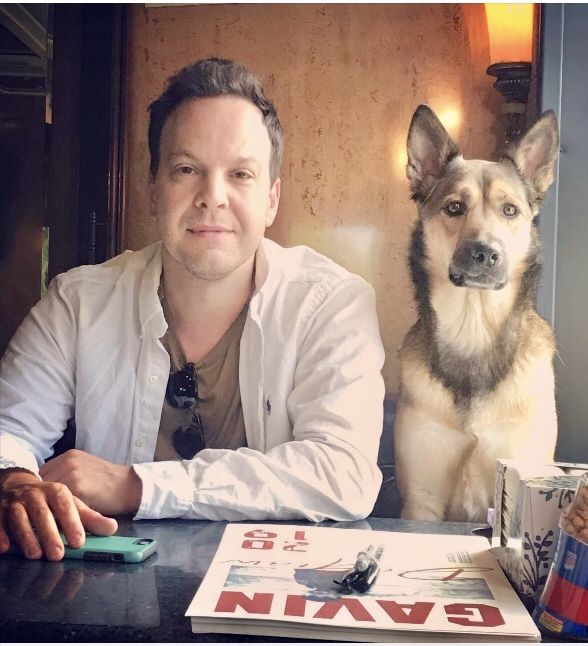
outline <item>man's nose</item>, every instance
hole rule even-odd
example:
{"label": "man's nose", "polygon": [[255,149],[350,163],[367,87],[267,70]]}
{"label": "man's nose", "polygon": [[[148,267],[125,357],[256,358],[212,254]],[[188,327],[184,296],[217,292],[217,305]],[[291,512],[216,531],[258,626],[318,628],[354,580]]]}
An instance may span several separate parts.
{"label": "man's nose", "polygon": [[198,208],[205,209],[211,209],[222,208],[228,204],[227,188],[225,179],[219,174],[210,173],[202,177],[199,183],[197,192],[195,198],[195,203]]}

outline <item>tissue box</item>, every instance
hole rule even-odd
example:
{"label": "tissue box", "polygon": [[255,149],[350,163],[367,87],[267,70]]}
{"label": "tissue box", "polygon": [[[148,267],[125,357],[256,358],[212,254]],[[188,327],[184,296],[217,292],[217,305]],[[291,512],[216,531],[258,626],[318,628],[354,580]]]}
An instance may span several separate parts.
{"label": "tissue box", "polygon": [[492,545],[494,552],[506,574],[528,608],[532,609],[537,602],[545,584],[550,565],[553,558],[559,534],[559,522],[562,511],[571,503],[580,474],[588,471],[588,465],[564,463],[533,465],[520,460],[498,460],[497,467]]}

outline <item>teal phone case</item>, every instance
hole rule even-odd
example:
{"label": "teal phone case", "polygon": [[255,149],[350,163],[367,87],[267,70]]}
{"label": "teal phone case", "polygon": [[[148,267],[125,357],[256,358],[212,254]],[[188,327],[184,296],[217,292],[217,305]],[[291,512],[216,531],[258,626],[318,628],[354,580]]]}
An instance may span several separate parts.
{"label": "teal phone case", "polygon": [[119,536],[101,536],[87,535],[84,545],[79,548],[72,548],[65,544],[65,558],[105,562],[136,563],[143,561],[157,550],[158,544],[155,539]]}

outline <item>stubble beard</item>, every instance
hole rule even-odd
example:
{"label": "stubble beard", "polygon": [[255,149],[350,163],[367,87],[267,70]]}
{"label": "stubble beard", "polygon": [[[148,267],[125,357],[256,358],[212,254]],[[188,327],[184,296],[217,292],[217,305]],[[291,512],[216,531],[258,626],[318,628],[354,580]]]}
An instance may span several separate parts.
{"label": "stubble beard", "polygon": [[186,253],[182,253],[176,260],[185,272],[192,277],[200,280],[213,282],[222,280],[239,271],[245,265],[255,257],[256,250],[254,250],[251,257],[248,255],[244,258],[208,258],[202,261]]}
{"label": "stubble beard", "polygon": [[[191,277],[200,280],[213,282],[225,279],[249,262],[255,255],[257,248],[251,250],[251,258],[245,249],[241,250],[246,257],[241,253],[233,253],[229,250],[203,250],[197,251],[168,244],[162,239],[164,252],[172,263]],[[262,243],[260,239],[258,246]]]}
{"label": "stubble beard", "polygon": [[209,266],[208,267],[200,263],[195,259],[183,254],[180,260],[180,264],[187,273],[194,278],[207,281],[211,281],[222,280],[231,274],[235,269],[235,267]]}

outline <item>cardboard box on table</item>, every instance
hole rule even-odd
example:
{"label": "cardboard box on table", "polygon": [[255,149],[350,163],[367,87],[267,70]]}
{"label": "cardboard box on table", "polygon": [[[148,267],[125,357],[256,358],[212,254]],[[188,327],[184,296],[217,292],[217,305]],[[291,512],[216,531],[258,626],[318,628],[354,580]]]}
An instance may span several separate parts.
{"label": "cardboard box on table", "polygon": [[532,609],[537,602],[545,584],[550,565],[553,558],[559,535],[559,520],[564,509],[571,503],[580,475],[588,470],[588,465],[567,463],[531,464],[522,460],[497,460],[492,544],[494,553],[507,576],[528,608]]}

